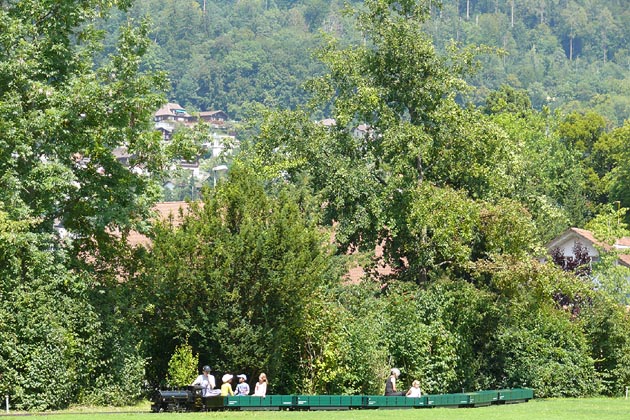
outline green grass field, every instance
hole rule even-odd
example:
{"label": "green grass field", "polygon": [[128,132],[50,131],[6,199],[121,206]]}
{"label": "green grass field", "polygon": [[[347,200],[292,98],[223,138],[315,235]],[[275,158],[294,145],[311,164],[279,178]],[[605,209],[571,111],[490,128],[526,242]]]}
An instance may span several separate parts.
{"label": "green grass field", "polygon": [[[155,414],[148,412],[149,405],[132,408],[135,410],[147,410],[132,413],[126,412],[112,412],[120,410],[103,408],[91,409],[75,409],[62,412],[40,413],[36,416],[51,416],[55,420],[79,420],[83,419],[116,420],[165,420],[178,419],[195,420],[200,419],[213,420],[217,419],[236,420],[347,420],[375,420],[385,418],[389,420],[547,420],[613,420],[630,419],[630,400],[596,398],[594,399],[565,399],[533,400],[527,403],[473,408],[448,408],[385,410],[319,411],[304,412],[294,411],[260,411],[246,412],[232,411],[201,413],[165,413]],[[4,412],[0,412],[0,417],[5,417]],[[97,413],[106,410],[107,414]]]}

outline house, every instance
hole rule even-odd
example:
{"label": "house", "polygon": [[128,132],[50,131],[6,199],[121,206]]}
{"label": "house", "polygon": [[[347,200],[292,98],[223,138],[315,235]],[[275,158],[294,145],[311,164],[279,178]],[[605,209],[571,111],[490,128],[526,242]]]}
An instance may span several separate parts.
{"label": "house", "polygon": [[156,123],[156,127],[155,128],[161,133],[162,139],[163,141],[168,142],[171,140],[172,136],[174,130],[172,126],[164,124],[163,122],[158,122],[160,123]]}
{"label": "house", "polygon": [[186,111],[182,106],[176,103],[167,103],[158,110],[154,115],[154,119],[155,123],[164,121],[185,123],[190,121],[193,117],[189,114]]}
{"label": "house", "polygon": [[322,125],[326,127],[335,127],[336,125],[336,120],[332,118],[328,118],[320,121],[318,122]]}
{"label": "house", "polygon": [[236,140],[235,136],[231,135],[225,135],[213,133],[207,142],[203,143],[203,147],[207,150],[211,152],[212,157],[217,157],[221,155],[225,151],[232,151],[233,149],[238,147],[240,143]]}
{"label": "house", "polygon": [[361,124],[359,125],[353,129],[353,136],[357,138],[363,138],[367,136],[368,136],[373,139],[374,135],[374,130],[370,125],[366,124]]}
{"label": "house", "polygon": [[117,147],[112,150],[112,154],[113,154],[117,161],[126,166],[129,166],[129,162],[133,155],[129,153],[127,147],[123,146],[119,147]]}
{"label": "house", "polygon": [[198,159],[194,160],[196,161],[192,161],[180,160],[177,165],[181,168],[186,170],[191,171],[192,176],[197,179],[201,178],[202,174],[200,170],[200,163]]}
{"label": "house", "polygon": [[213,111],[207,111],[199,112],[198,117],[202,120],[209,123],[221,125],[228,120],[228,115],[224,111],[218,110]]}
{"label": "house", "polygon": [[[577,228],[569,228],[549,242],[545,246],[549,253],[557,249],[562,257],[568,259],[574,258],[574,250],[577,244],[579,244],[584,247],[593,263],[599,262],[600,257],[600,250],[609,251],[617,251],[624,252],[623,250],[630,248],[630,238],[626,237],[620,239],[612,246],[601,241],[596,238],[591,231]],[[630,254],[625,254],[621,253],[618,257],[618,263],[623,266],[630,267]]]}

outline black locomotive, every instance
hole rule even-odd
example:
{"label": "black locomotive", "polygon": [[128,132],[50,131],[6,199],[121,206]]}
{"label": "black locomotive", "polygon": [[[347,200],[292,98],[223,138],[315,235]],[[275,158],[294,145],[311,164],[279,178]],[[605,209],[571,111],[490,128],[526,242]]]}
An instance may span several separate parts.
{"label": "black locomotive", "polygon": [[185,388],[166,390],[157,390],[152,397],[151,411],[156,412],[182,412],[205,411],[217,410],[223,408],[224,402],[224,398],[220,396],[220,391],[216,390],[212,396],[206,397],[202,397],[203,388],[196,386],[189,386]]}

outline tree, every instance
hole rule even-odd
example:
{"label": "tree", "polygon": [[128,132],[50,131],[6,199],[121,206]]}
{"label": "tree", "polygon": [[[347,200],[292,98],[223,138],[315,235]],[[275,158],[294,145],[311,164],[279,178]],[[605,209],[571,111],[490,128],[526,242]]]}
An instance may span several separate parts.
{"label": "tree", "polygon": [[593,111],[583,113],[573,112],[567,115],[558,125],[556,131],[560,138],[572,149],[581,156],[581,166],[584,173],[584,184],[586,197],[593,203],[601,203],[606,201],[606,186],[601,182],[604,175],[602,165],[598,163],[597,158],[602,156],[593,153],[594,149],[600,138],[605,133],[607,126],[607,122],[604,117]]}
{"label": "tree", "polygon": [[[159,137],[152,130],[151,115],[163,101],[163,76],[140,73],[141,56],[148,46],[147,25],[130,22],[121,30],[117,49],[107,62],[95,70],[92,59],[103,37],[94,28],[95,20],[106,17],[113,7],[124,9],[130,5],[127,0],[62,0],[51,2],[21,0],[1,2],[0,11],[0,134],[0,229],[2,248],[0,252],[1,340],[2,388],[11,394],[20,409],[53,409],[77,402],[127,404],[139,396],[144,372],[144,358],[138,353],[133,330],[124,322],[129,308],[121,287],[103,287],[121,273],[115,269],[128,256],[120,237],[144,219],[158,193],[153,177],[164,166]],[[131,156],[130,169],[117,160],[112,151],[124,147]],[[56,235],[55,225],[62,226],[69,236]],[[101,269],[98,276],[85,267]]]}
{"label": "tree", "polygon": [[[100,309],[92,296],[107,294],[92,290],[87,273],[76,273],[69,269],[68,256],[65,251],[51,246],[52,240],[46,235],[28,232],[38,220],[12,221],[7,212],[0,210],[0,325],[0,390],[10,396],[13,406],[20,410],[44,410],[61,408],[80,402],[118,404],[128,404],[138,398],[144,373],[144,359],[138,356],[128,338],[130,328],[117,328]],[[111,312],[115,313],[122,303],[122,300],[109,306]]]}
{"label": "tree", "polygon": [[[65,0],[52,3],[28,0],[5,3],[0,12],[0,93],[0,109],[4,116],[0,122],[2,147],[0,153],[0,201],[14,220],[30,217],[39,221],[31,227],[38,232],[53,232],[53,224],[58,223],[73,235],[76,252],[91,253],[93,263],[108,259],[107,266],[116,259],[108,249],[118,240],[114,232],[124,233],[146,216],[157,191],[153,179],[145,173],[158,173],[164,165],[159,136],[151,129],[151,115],[164,101],[162,75],[140,74],[140,59],[148,45],[146,25],[135,26],[131,21],[121,32],[119,47],[108,63],[94,71],[91,59],[100,39],[92,24],[95,19],[106,16],[111,6],[128,7],[128,1],[87,1]],[[132,156],[129,169],[116,159],[112,151],[122,147]]]}
{"label": "tree", "polygon": [[[310,82],[317,102],[324,108],[330,106],[335,123],[329,127],[312,121],[306,111],[269,113],[256,141],[256,161],[267,171],[284,171],[289,181],[306,171],[312,187],[322,199],[326,223],[338,222],[335,235],[343,250],[351,246],[373,248],[376,243],[384,242],[387,262],[403,270],[413,267],[409,278],[420,280],[432,269],[425,264],[406,266],[400,262],[427,258],[411,246],[426,220],[415,218],[410,226],[415,203],[434,187],[436,192],[444,190],[443,196],[457,201],[461,195],[479,199],[510,193],[509,169],[511,156],[506,149],[505,134],[475,110],[461,108],[455,101],[455,94],[466,87],[461,78],[472,66],[473,52],[466,50],[440,56],[423,30],[429,11],[428,2],[392,2],[385,0],[374,0],[366,3],[366,8],[356,12],[357,25],[366,40],[365,45],[343,48],[332,39],[318,54],[329,70],[326,75]],[[461,203],[446,201],[440,205],[458,208]],[[446,243],[430,243],[431,247],[447,249]],[[438,257],[434,264],[449,264]],[[447,239],[448,234],[434,236]]]}
{"label": "tree", "polygon": [[577,35],[582,32],[587,23],[586,11],[574,1],[570,1],[565,9],[561,13],[564,20],[569,39],[569,60],[573,62],[574,52],[574,40]]}
{"label": "tree", "polygon": [[170,386],[181,387],[189,385],[195,378],[199,356],[194,354],[192,348],[186,340],[185,342],[175,348],[175,350],[168,364],[168,368],[166,381]]}
{"label": "tree", "polygon": [[487,113],[496,113],[505,112],[516,113],[523,116],[532,110],[531,101],[526,91],[515,89],[507,85],[502,85],[498,91],[492,92],[487,97],[484,111]]}
{"label": "tree", "polygon": [[133,285],[139,293],[135,297],[140,314],[139,325],[144,332],[144,348],[152,361],[148,373],[150,382],[157,384],[165,377],[169,355],[185,337],[203,362],[209,364],[218,371],[238,370],[252,376],[264,371],[275,379],[274,393],[291,392],[303,382],[300,352],[304,333],[304,321],[312,306],[320,304],[317,297],[320,288],[336,282],[338,274],[327,250],[327,237],[316,228],[311,211],[303,194],[280,180],[267,186],[272,190],[266,192],[264,182],[249,169],[237,162],[231,169],[227,180],[214,189],[205,192],[203,204],[194,205],[179,228],[166,221],[155,228],[151,252],[147,253]]}
{"label": "tree", "polygon": [[[620,305],[618,299],[611,299],[605,294],[595,296],[594,304],[582,313],[584,332],[590,346],[591,356],[595,363],[595,368],[602,384],[602,395],[622,396],[630,378],[630,371],[628,367],[630,347],[630,339],[629,316],[626,305]],[[627,294],[627,268],[625,275]],[[624,303],[628,304],[627,295]]]}
{"label": "tree", "polygon": [[627,150],[627,145],[630,144],[630,120],[626,120],[623,126],[616,129],[596,143],[595,148],[595,155],[599,157],[598,161],[604,161],[603,169],[610,169],[603,176],[609,196],[610,201],[614,200],[619,201],[620,205],[626,208],[630,206],[630,195],[628,194],[630,182],[630,173],[629,154]]}

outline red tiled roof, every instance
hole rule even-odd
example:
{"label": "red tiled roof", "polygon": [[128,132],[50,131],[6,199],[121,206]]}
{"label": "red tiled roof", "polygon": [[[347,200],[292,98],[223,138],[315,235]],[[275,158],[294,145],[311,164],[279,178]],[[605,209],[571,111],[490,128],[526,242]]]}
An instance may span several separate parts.
{"label": "red tiled roof", "polygon": [[216,110],[212,111],[202,111],[198,113],[200,117],[209,116],[213,116],[219,114],[223,114],[227,116],[227,114],[223,111],[219,110]]}
{"label": "red tiled roof", "polygon": [[[178,226],[182,223],[182,219],[180,216],[180,208],[185,216],[189,211],[189,203],[182,201],[175,201],[171,202],[162,202],[156,203],[153,209],[156,213],[156,218],[159,220],[165,220],[172,217],[172,222],[174,226]],[[128,243],[133,246],[147,246],[151,244],[151,240],[144,235],[135,231],[131,231],[128,237]]]}
{"label": "red tiled roof", "polygon": [[616,245],[622,247],[630,247],[630,237],[623,237],[618,240],[617,239]]}

